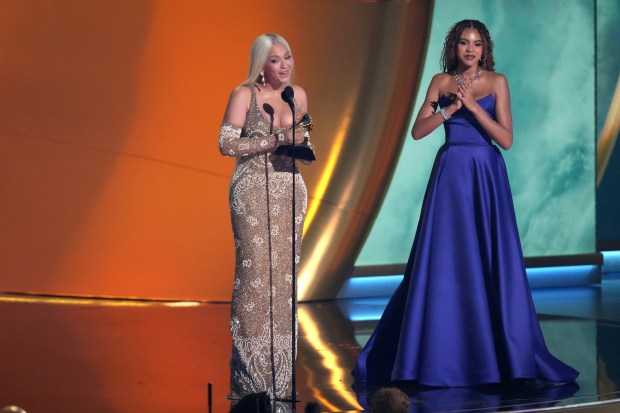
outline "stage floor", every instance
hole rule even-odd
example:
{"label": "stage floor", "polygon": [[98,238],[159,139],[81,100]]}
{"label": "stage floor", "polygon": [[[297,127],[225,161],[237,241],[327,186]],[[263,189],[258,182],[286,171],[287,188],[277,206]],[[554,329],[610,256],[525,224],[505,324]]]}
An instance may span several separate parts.
{"label": "stage floor", "polygon": [[[227,413],[230,406],[227,400],[229,373],[230,340],[228,319],[230,307],[225,303],[193,303],[74,299],[2,294],[0,300],[0,407],[17,404],[29,413],[166,412],[208,412],[208,383],[213,383],[213,413]],[[409,389],[413,412],[459,412],[534,411],[562,408],[571,411],[620,412],[620,304],[620,278],[605,278],[601,285],[560,289],[534,290],[534,298],[547,344],[553,354],[579,370],[578,388],[569,386],[537,392],[526,389],[447,389],[428,391]],[[303,412],[306,402],[319,402],[323,412],[360,411],[367,393],[353,391],[350,372],[361,345],[367,340],[386,302],[385,299],[357,299],[300,304],[299,309],[299,344],[297,370],[297,384],[300,401],[296,410]]]}

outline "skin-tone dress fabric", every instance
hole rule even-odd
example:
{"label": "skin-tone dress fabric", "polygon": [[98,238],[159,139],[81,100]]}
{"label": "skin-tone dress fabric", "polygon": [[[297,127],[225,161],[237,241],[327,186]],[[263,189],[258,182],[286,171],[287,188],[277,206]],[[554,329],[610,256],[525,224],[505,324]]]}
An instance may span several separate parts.
{"label": "skin-tone dress fabric", "polygon": [[[253,393],[265,392],[278,398],[291,398],[292,346],[292,311],[293,259],[295,263],[295,277],[298,271],[302,233],[307,206],[307,193],[306,186],[292,158],[275,154],[274,133],[271,120],[263,115],[257,105],[255,89],[251,87],[251,100],[244,125],[222,124],[219,142],[220,151],[225,155],[236,157],[236,166],[229,186],[229,202],[236,254],[236,266],[231,307],[232,356],[231,361],[230,398],[236,400]],[[292,250],[293,176],[294,169],[295,223],[295,256]],[[295,101],[296,114],[302,112]]]}

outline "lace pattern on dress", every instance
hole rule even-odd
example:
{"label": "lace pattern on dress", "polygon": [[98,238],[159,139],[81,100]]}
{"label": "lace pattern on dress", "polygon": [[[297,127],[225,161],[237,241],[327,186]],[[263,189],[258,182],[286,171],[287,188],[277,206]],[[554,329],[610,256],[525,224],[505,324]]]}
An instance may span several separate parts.
{"label": "lace pattern on dress", "polygon": [[[302,233],[307,206],[307,191],[304,181],[291,158],[273,153],[277,145],[269,125],[256,106],[255,92],[252,88],[251,102],[243,127],[224,123],[220,131],[219,147],[224,155],[237,157],[237,162],[229,188],[229,201],[236,255],[236,266],[231,307],[231,318],[230,323],[233,347],[230,363],[231,373],[230,398],[239,399],[249,394],[265,391],[274,396],[281,398],[289,398],[291,394],[292,362],[292,277],[298,273]],[[295,183],[296,214],[292,217],[293,175]],[[293,239],[295,243],[295,260],[292,264],[292,250]],[[285,404],[276,410],[288,411]],[[293,218],[295,222],[295,232],[293,237],[292,224]]]}

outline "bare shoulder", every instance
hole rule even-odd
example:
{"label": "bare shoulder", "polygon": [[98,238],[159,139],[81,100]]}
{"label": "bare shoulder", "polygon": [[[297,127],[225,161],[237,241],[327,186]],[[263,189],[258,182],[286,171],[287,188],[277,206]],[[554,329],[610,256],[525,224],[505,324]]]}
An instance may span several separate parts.
{"label": "bare shoulder", "polygon": [[441,72],[434,75],[429,86],[429,91],[433,90],[439,95],[444,95],[454,93],[455,83],[453,78],[450,74],[445,72]]}
{"label": "bare shoulder", "polygon": [[450,79],[452,79],[452,75],[446,72],[439,72],[433,76],[432,81],[446,81]]}
{"label": "bare shoulder", "polygon": [[431,85],[439,86],[443,86],[447,84],[452,81],[452,76],[446,72],[443,72],[435,74],[431,80]]}
{"label": "bare shoulder", "polygon": [[240,103],[247,102],[249,106],[249,104],[251,97],[251,91],[249,87],[245,85],[240,85],[233,89],[230,95],[230,102],[236,102]]}
{"label": "bare shoulder", "polygon": [[490,81],[494,88],[503,88],[507,87],[508,83],[506,76],[501,73],[495,72],[487,72],[488,77]]}
{"label": "bare shoulder", "polygon": [[307,99],[306,93],[304,89],[301,86],[297,85],[291,85],[291,86],[293,89],[294,93],[294,97],[298,99]]}
{"label": "bare shoulder", "polygon": [[308,105],[307,96],[305,91],[301,86],[297,85],[290,85],[293,89],[294,93],[294,99],[298,102],[301,107],[302,111],[307,111],[308,109]]}
{"label": "bare shoulder", "polygon": [[224,116],[223,122],[229,123],[235,125],[242,126],[245,122],[246,114],[250,107],[251,97],[251,91],[249,87],[242,85],[240,85],[231,92],[230,96]]}

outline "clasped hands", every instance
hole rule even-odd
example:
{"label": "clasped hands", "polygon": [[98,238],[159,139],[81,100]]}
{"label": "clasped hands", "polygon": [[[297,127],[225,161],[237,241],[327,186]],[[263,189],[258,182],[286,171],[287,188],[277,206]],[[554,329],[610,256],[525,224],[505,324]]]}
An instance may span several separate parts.
{"label": "clasped hands", "polygon": [[471,111],[477,104],[476,100],[474,99],[473,92],[471,88],[472,80],[470,79],[466,79],[462,81],[457,83],[457,90],[456,97],[452,104],[455,108],[455,111],[459,109],[464,106]]}

